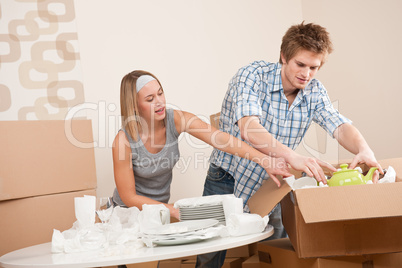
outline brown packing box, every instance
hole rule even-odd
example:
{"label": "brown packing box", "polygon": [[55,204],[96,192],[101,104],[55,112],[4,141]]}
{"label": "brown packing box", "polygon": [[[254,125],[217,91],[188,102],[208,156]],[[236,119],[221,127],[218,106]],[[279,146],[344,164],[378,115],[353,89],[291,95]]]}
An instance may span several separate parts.
{"label": "brown packing box", "polygon": [[260,255],[257,254],[253,255],[244,261],[243,260],[242,267],[243,268],[260,268],[260,265],[259,256]]}
{"label": "brown packing box", "polygon": [[[131,264],[127,264],[126,267],[127,268],[158,268],[158,261],[154,261],[150,262],[140,263]],[[115,267],[117,268],[117,266]]]}
{"label": "brown packing box", "polygon": [[[321,188],[291,190],[284,180],[279,190],[271,180],[267,180],[261,187],[250,199],[248,204],[251,212],[265,217],[281,199],[283,223],[298,257],[313,257],[355,255],[396,252],[402,251],[402,182],[391,183]],[[379,161],[384,169],[390,165],[395,169],[398,182],[402,178],[402,158],[388,159]],[[363,171],[367,171],[369,167],[362,165]]]}
{"label": "brown packing box", "polygon": [[0,220],[0,235],[1,239],[0,248],[0,256],[12,251],[22,248],[42,243],[50,242],[52,238],[53,229],[63,231],[71,228],[75,220],[74,197],[80,197],[86,195],[96,195],[96,190],[85,190],[81,191],[24,198],[4,201],[0,201],[0,209],[2,216]]}
{"label": "brown packing box", "polygon": [[248,257],[257,253],[257,243],[254,243],[250,244],[234,248],[227,249],[226,256],[226,258],[237,257]]}
{"label": "brown packing box", "polygon": [[184,267],[190,267],[193,265],[195,266],[196,260],[196,255],[191,255],[193,256],[188,256],[180,258],[176,258],[172,259],[164,260],[159,261],[158,268],[180,268],[184,266],[181,265],[185,264]]}
{"label": "brown packing box", "polygon": [[293,248],[291,243],[287,237],[283,239],[272,240],[258,243],[258,253],[260,261],[260,268],[281,268],[285,267],[300,268],[362,268],[367,267],[374,268],[397,267],[402,267],[402,252],[396,253],[380,254],[353,256],[345,256],[322,258],[299,258]]}
{"label": "brown packing box", "polygon": [[56,120],[47,120],[45,121],[0,121],[0,193],[0,200],[7,200],[33,196],[83,190],[96,188],[96,178],[94,151],[91,141],[93,141],[91,120],[72,120],[68,121]]}
{"label": "brown packing box", "polygon": [[178,259],[174,259],[170,260],[164,260],[159,262],[158,268],[181,268],[181,266],[182,260]]}

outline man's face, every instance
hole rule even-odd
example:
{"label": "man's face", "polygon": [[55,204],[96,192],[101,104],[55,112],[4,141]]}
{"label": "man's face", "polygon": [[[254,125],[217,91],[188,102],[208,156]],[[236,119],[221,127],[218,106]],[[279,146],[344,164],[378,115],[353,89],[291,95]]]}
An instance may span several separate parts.
{"label": "man's face", "polygon": [[304,89],[305,87],[314,76],[318,70],[322,62],[324,55],[305,50],[300,50],[294,57],[287,61],[282,57],[283,66],[282,67],[282,72],[281,74],[284,91],[292,91],[298,89]]}

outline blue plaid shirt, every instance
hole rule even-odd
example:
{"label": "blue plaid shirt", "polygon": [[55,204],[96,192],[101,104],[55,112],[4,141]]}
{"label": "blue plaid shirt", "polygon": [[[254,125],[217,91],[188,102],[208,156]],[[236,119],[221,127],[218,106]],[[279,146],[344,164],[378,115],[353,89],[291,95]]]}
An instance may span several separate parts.
{"label": "blue plaid shirt", "polygon": [[[230,82],[228,90],[224,98],[221,111],[219,126],[221,130],[241,139],[240,132],[236,121],[246,116],[258,116],[261,125],[269,131],[273,137],[283,144],[294,150],[298,146],[312,122],[316,122],[332,136],[335,130],[339,125],[351,121],[342,115],[334,108],[324,87],[318,80],[312,79],[305,89],[299,91],[295,99],[290,107],[283,91],[281,76],[281,64],[262,61],[257,61],[240,69]],[[235,178],[235,186],[234,195],[243,199],[245,205],[250,197],[261,185],[268,175],[262,167],[254,162],[214,149],[212,153],[210,161],[230,173]],[[248,206],[244,207],[248,212]]]}

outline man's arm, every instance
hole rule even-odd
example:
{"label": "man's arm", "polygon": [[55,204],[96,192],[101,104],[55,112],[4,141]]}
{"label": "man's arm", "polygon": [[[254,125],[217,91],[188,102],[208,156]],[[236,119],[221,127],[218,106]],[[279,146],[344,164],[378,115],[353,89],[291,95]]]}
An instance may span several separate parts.
{"label": "man's arm", "polygon": [[326,184],[326,179],[322,167],[325,167],[332,171],[337,171],[334,167],[327,163],[318,159],[310,157],[306,157],[298,154],[288,147],[282,144],[273,137],[260,123],[258,117],[254,116],[248,116],[240,119],[237,123],[241,133],[242,138],[250,143],[255,148],[265,154],[275,157],[281,157],[295,169],[306,172],[306,174],[312,177],[315,177],[317,181],[322,181]]}
{"label": "man's arm", "polygon": [[[334,136],[337,140],[341,146],[355,155],[349,167],[349,168],[354,169],[359,163],[364,163],[371,167],[378,167],[380,173],[383,174],[382,166],[377,162],[373,152],[360,132],[352,125],[348,123],[344,123],[337,128],[334,133]],[[378,172],[376,172],[373,178],[373,182],[378,182]]]}

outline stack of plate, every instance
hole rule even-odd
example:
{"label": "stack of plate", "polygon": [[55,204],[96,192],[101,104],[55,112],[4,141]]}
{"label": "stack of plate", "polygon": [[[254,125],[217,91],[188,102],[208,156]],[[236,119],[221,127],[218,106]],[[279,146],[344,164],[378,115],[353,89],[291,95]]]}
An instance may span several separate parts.
{"label": "stack of plate", "polygon": [[215,219],[219,221],[219,223],[224,225],[226,224],[225,219],[223,204],[219,203],[220,204],[204,204],[195,206],[187,207],[179,207],[180,217],[180,221],[196,220],[205,219]]}
{"label": "stack of plate", "polygon": [[143,241],[146,245],[150,245],[154,244],[159,245],[176,245],[183,244],[192,243],[212,238],[218,236],[218,232],[211,230],[211,228],[218,224],[218,220],[212,219],[205,219],[201,220],[196,220],[181,222],[177,222],[170,224],[160,225],[162,226],[148,228],[142,232],[141,237]]}

